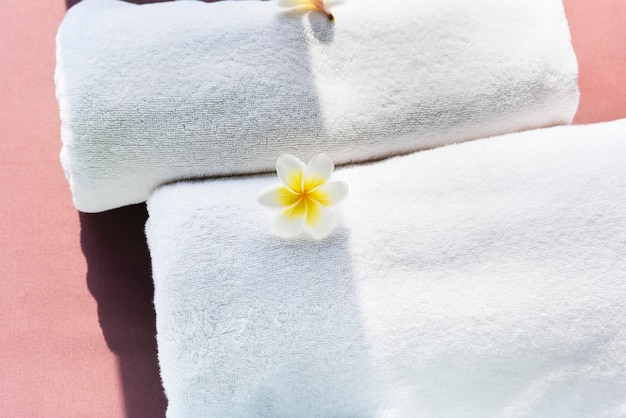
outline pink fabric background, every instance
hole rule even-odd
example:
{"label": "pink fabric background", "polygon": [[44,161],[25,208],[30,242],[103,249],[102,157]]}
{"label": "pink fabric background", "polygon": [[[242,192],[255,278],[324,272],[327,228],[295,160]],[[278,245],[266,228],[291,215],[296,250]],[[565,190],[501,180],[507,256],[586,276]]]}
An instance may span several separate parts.
{"label": "pink fabric background", "polygon": [[[74,0],[3,0],[0,10],[0,188],[0,276],[3,286],[0,299],[0,417],[158,417],[164,414],[165,406],[157,366],[150,266],[143,231],[146,213],[144,204],[100,214],[80,214],[73,208],[70,193],[59,163],[60,142],[58,109],[54,95],[55,34],[64,13]],[[622,0],[564,0],[579,61],[581,99],[576,124],[626,118],[626,2]]]}

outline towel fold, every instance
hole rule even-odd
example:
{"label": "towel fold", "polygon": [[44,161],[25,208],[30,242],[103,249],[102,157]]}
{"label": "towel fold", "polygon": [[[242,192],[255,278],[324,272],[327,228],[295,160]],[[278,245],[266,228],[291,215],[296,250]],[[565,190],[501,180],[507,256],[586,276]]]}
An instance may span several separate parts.
{"label": "towel fold", "polygon": [[306,159],[323,150],[338,164],[366,161],[470,139],[570,122],[578,103],[577,68],[561,0],[495,1],[357,0],[330,7],[337,20],[331,24],[323,14],[281,9],[273,2],[248,1],[208,3],[188,1],[135,5],[113,0],[83,0],[69,11],[58,32],[56,82],[62,121],[62,163],[71,187],[75,205],[80,211],[95,212],[144,201],[155,187],[177,180],[272,171],[276,155],[287,151]]}
{"label": "towel fold", "polygon": [[333,209],[339,220],[330,237],[318,242],[305,235],[288,241],[271,235],[272,214],[255,202],[257,193],[277,178],[268,175],[167,185],[157,190],[148,201],[149,218],[146,229],[152,259],[160,366],[170,417],[233,416],[350,416],[377,417],[456,416],[473,417],[498,416],[623,416],[626,385],[626,151],[626,119],[605,124],[551,128],[484,139],[337,170],[333,176],[351,187],[347,200]]}

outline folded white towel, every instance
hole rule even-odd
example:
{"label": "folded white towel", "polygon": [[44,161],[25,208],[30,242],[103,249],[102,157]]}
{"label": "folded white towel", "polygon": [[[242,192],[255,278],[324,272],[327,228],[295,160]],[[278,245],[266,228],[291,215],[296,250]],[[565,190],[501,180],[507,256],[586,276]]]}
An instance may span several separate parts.
{"label": "folded white towel", "polygon": [[374,159],[474,138],[570,122],[578,103],[577,68],[561,0],[437,0],[352,0],[330,7],[336,18],[335,24],[317,12],[302,13],[277,7],[276,2],[228,2],[208,3],[189,1],[136,5],[110,0],[83,0],[69,11],[58,32],[56,82],[61,114],[63,145],[61,159],[72,190],[75,205],[80,211],[95,212],[144,201],[156,186],[181,179],[272,171],[277,154],[288,152],[306,159],[323,150],[338,164]]}
{"label": "folded white towel", "polygon": [[626,197],[626,120],[596,125],[559,127],[490,138],[337,170],[334,177],[349,184],[349,198],[332,210],[338,215],[338,225],[328,238],[318,242],[306,236],[286,241],[270,234],[271,213],[256,203],[257,192],[276,181],[274,175],[170,185],[157,190],[148,202],[147,236],[152,257],[160,364],[170,417],[233,416],[485,417],[489,416],[614,417],[626,415]]}

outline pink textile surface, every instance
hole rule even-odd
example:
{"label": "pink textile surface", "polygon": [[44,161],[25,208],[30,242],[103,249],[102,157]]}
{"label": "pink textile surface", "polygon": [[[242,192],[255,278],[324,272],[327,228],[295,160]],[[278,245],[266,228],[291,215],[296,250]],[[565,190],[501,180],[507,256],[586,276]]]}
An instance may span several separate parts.
{"label": "pink textile surface", "polygon": [[[60,21],[73,0],[42,1],[5,0],[0,15],[0,38],[3,64],[0,68],[0,186],[0,277],[4,285],[0,300],[0,416],[91,417],[156,417],[164,415],[166,401],[163,395],[157,366],[150,264],[143,229],[146,214],[145,205],[137,205],[99,214],[81,214],[73,208],[70,193],[59,162],[60,124],[54,92],[55,36]],[[581,100],[575,123],[586,123],[626,118],[626,3],[622,0],[564,0],[574,46],[579,60]]]}

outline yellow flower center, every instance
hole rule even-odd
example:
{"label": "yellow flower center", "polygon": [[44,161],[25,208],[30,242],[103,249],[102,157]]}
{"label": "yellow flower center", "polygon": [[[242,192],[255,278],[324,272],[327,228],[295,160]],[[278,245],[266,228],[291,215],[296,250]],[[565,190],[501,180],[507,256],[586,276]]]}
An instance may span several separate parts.
{"label": "yellow flower center", "polygon": [[301,217],[306,217],[306,223],[310,225],[315,225],[319,222],[322,206],[328,206],[331,202],[330,196],[318,187],[326,181],[324,179],[312,177],[303,181],[301,176],[296,176],[289,182],[291,186],[300,185],[299,187],[291,189],[283,185],[279,190],[278,197],[281,204],[287,208],[286,215],[292,220]]}

